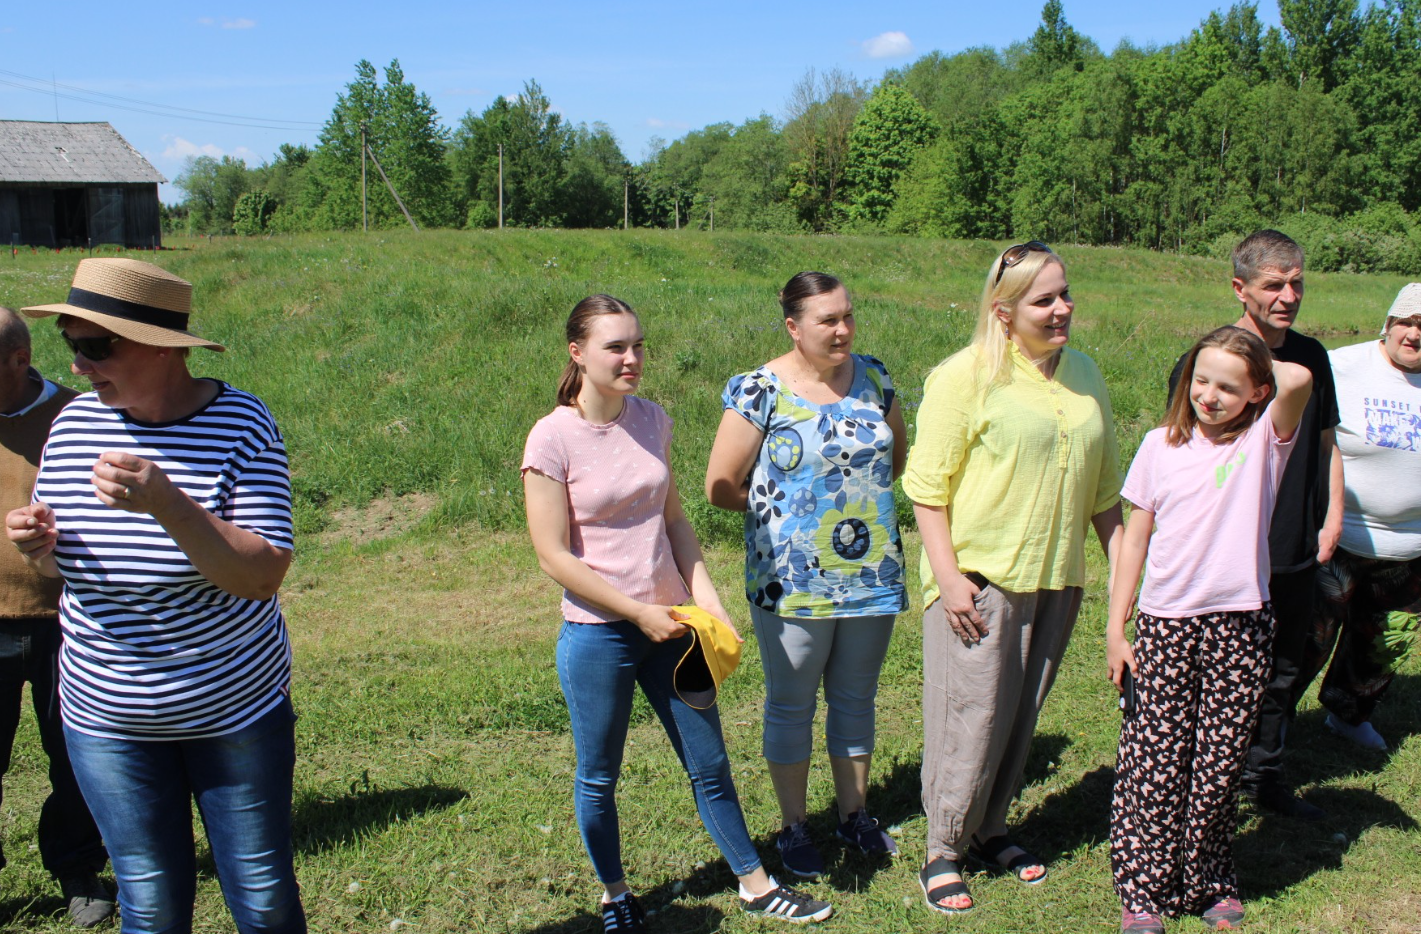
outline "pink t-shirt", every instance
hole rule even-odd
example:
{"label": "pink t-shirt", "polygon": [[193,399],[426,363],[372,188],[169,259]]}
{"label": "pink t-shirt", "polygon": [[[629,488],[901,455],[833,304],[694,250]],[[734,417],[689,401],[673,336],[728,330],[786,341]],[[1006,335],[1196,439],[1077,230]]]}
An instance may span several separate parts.
{"label": "pink t-shirt", "polygon": [[[674,562],[663,514],[670,485],[669,451],[673,422],[660,405],[629,395],[618,419],[601,426],[584,421],[573,407],[561,406],[535,424],[527,439],[521,470],[534,469],[566,486],[570,513],[570,551],[618,591],[638,601],[664,605],[683,604],[690,596]],[[620,618],[565,591],[562,604],[563,618],[575,622],[606,622]]]}
{"label": "pink t-shirt", "polygon": [[1154,512],[1156,526],[1148,548],[1145,577],[1138,608],[1152,616],[1182,618],[1212,613],[1256,610],[1269,598],[1270,569],[1268,533],[1280,479],[1298,434],[1286,442],[1280,441],[1266,411],[1245,433],[1226,444],[1215,444],[1197,432],[1184,446],[1169,447],[1164,427],[1146,434],[1127,476],[1121,496],[1136,506]]}

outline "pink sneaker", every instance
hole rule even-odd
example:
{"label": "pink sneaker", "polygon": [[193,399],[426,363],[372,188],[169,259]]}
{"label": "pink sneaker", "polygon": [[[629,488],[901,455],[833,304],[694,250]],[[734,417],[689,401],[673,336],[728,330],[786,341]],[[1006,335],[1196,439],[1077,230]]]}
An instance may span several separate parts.
{"label": "pink sneaker", "polygon": [[1244,920],[1244,911],[1240,901],[1236,898],[1229,897],[1217,900],[1212,907],[1203,912],[1202,919],[1206,927],[1212,930],[1230,930],[1239,928]]}
{"label": "pink sneaker", "polygon": [[1165,929],[1160,915],[1149,912],[1132,912],[1127,909],[1122,909],[1121,931],[1136,934],[1164,934]]}

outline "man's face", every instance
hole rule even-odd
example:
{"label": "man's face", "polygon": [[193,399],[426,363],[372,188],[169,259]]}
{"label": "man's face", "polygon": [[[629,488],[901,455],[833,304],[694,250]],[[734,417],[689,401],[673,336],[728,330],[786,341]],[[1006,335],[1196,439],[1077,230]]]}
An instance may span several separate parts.
{"label": "man's face", "polygon": [[1299,312],[1304,290],[1303,271],[1301,265],[1286,269],[1263,267],[1252,280],[1246,282],[1236,277],[1232,281],[1235,294],[1243,305],[1245,316],[1252,321],[1258,333],[1266,339],[1271,335],[1285,331],[1293,325]]}
{"label": "man's face", "polygon": [[5,406],[0,411],[9,411],[12,404],[23,397],[29,383],[28,373],[31,357],[29,348],[18,348],[0,356],[0,404]]}

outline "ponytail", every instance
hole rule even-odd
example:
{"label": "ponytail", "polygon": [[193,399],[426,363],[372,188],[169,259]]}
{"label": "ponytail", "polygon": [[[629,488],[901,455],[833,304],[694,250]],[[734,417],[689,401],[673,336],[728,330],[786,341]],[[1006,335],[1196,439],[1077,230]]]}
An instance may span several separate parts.
{"label": "ponytail", "polygon": [[574,361],[569,359],[564,369],[557,388],[557,405],[562,406],[574,406],[581,388],[582,378],[580,369]]}

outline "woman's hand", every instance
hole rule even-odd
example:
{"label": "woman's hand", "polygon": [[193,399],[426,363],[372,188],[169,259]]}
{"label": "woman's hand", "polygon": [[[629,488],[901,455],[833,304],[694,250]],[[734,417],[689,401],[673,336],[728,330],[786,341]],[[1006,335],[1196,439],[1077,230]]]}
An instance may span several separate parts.
{"label": "woman's hand", "polygon": [[6,531],[9,541],[30,561],[37,562],[52,555],[57,541],[58,532],[55,523],[55,514],[52,508],[43,502],[38,502],[10,511],[6,516]]}
{"label": "woman's hand", "polygon": [[133,513],[150,515],[164,528],[198,573],[218,588],[245,600],[265,600],[275,596],[292,561],[292,550],[272,544],[261,535],[209,512],[176,486],[155,463],[127,452],[104,452],[92,468],[91,481],[97,498],[107,506]]}
{"label": "woman's hand", "polygon": [[157,516],[171,506],[175,498],[183,495],[160,468],[153,462],[129,453],[111,451],[101,454],[93,469],[91,480],[100,501],[111,507],[131,512]]}
{"label": "woman's hand", "polygon": [[677,617],[673,607],[660,605],[642,604],[637,612],[630,617],[630,621],[639,628],[650,641],[658,643],[677,638],[689,632],[689,627]]}
{"label": "woman's hand", "polygon": [[1125,637],[1123,633],[1108,632],[1107,637],[1107,649],[1108,677],[1123,694],[1123,679],[1124,673],[1127,667],[1133,677],[1138,675],[1138,668],[1132,645]]}
{"label": "woman's hand", "polygon": [[697,601],[697,606],[718,619],[726,625],[739,643],[744,643],[744,638],[740,636],[737,628],[733,623],[718,599],[711,601]]}
{"label": "woman's hand", "polygon": [[988,628],[975,607],[974,599],[981,589],[964,575],[959,573],[940,583],[941,597],[948,622],[966,645],[978,644],[988,633]]}

